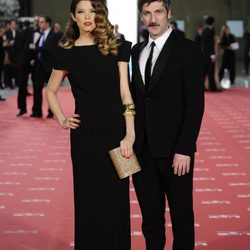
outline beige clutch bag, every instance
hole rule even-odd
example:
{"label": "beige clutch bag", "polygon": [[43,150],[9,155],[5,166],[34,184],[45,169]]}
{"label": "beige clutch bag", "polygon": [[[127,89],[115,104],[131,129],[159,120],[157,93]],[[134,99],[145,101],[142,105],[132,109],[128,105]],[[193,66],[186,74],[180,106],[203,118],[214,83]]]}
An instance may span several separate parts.
{"label": "beige clutch bag", "polygon": [[133,151],[133,154],[131,158],[127,159],[122,156],[120,152],[120,148],[119,147],[109,151],[109,153],[115,167],[119,177],[121,179],[125,178],[138,172],[141,171],[141,168],[139,163]]}

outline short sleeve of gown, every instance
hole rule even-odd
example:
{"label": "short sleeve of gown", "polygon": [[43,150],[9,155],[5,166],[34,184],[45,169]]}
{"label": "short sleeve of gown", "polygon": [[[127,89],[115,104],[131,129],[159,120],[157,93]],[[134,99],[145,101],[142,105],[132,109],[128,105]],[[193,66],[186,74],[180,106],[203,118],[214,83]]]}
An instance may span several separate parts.
{"label": "short sleeve of gown", "polygon": [[119,48],[118,61],[125,62],[129,62],[131,53],[131,47],[132,43],[128,41],[123,41],[120,46]]}
{"label": "short sleeve of gown", "polygon": [[67,55],[68,49],[65,49],[59,46],[58,46],[54,48],[52,53],[53,55],[53,69],[58,70],[67,70]]}

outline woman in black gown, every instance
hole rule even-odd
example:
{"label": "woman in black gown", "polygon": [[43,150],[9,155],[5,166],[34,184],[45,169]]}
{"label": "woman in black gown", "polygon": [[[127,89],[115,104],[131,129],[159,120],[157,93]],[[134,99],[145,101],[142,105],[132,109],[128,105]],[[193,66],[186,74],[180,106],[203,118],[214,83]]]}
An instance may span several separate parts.
{"label": "woman in black gown", "polygon": [[[130,222],[129,199],[129,179],[120,180],[108,155],[108,151],[120,145],[122,155],[128,159],[132,154],[132,147],[135,139],[134,128],[134,115],[123,115],[123,105],[133,103],[129,89],[128,78],[128,63],[130,55],[131,43],[127,42],[120,44],[113,35],[113,28],[107,17],[107,9],[101,0],[73,0],[71,6],[71,18],[64,37],[59,47],[55,50],[56,58],[55,66],[49,81],[46,94],[49,105],[60,125],[66,129],[71,128],[71,154],[73,165],[75,212],[75,250],[130,250]],[[62,80],[67,75],[70,82],[75,102],[75,114],[67,118],[64,114],[57,99],[56,94]]]}

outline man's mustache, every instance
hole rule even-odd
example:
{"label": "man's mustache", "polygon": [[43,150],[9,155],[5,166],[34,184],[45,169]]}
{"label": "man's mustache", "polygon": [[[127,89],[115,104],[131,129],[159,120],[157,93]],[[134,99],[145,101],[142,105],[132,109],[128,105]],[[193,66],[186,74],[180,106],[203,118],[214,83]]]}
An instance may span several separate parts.
{"label": "man's mustache", "polygon": [[156,22],[152,22],[150,23],[149,23],[148,27],[157,27],[161,25]]}

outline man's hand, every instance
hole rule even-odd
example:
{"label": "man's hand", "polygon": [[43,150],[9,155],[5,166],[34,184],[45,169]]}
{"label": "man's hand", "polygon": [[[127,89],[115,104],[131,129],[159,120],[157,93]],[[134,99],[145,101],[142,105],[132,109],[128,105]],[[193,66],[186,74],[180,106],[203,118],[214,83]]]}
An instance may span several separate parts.
{"label": "man's hand", "polygon": [[36,49],[36,45],[32,43],[30,44],[29,45],[29,49],[34,50]]}
{"label": "man's hand", "polygon": [[210,58],[213,63],[215,62],[216,56],[215,55],[211,55]]}
{"label": "man's hand", "polygon": [[173,162],[174,174],[179,175],[177,176],[185,175],[185,174],[190,172],[190,163],[191,157],[186,155],[178,154],[176,153],[174,156]]}
{"label": "man's hand", "polygon": [[30,65],[33,66],[35,65],[35,60],[34,59],[30,61]]}

